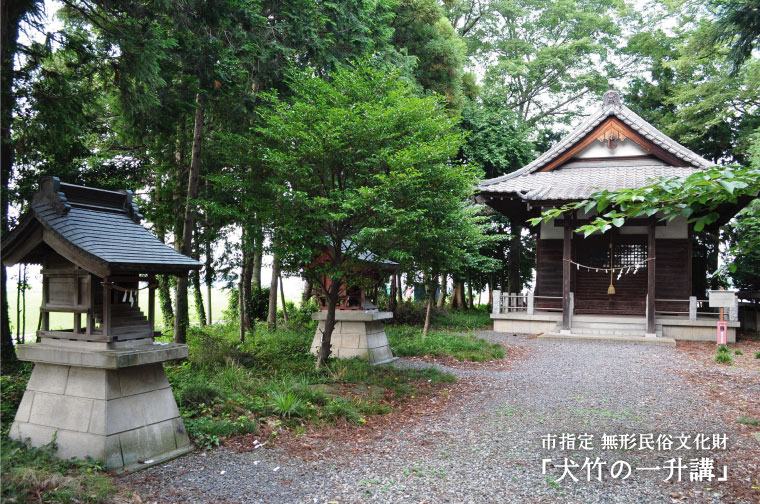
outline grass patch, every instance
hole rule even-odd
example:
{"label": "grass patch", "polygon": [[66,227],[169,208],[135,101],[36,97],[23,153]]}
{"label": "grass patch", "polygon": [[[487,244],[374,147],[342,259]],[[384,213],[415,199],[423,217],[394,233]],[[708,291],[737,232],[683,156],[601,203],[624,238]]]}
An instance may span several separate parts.
{"label": "grass patch", "polygon": [[281,425],[286,428],[302,428],[306,424],[332,423],[342,419],[351,423],[363,423],[367,416],[388,413],[397,402],[411,396],[426,393],[435,383],[455,381],[454,376],[435,370],[407,370],[388,367],[375,367],[362,360],[334,360],[318,371],[314,369],[314,358],[309,351],[313,333],[313,328],[291,328],[269,331],[264,324],[258,324],[243,343],[237,342],[237,327],[220,325],[203,328],[191,328],[187,334],[191,357],[183,363],[166,365],[167,374],[189,433],[198,445],[209,449],[217,445],[227,436],[257,431],[261,423]]}
{"label": "grass patch", "polygon": [[396,355],[403,356],[452,356],[458,360],[482,362],[488,360],[500,359],[504,358],[506,352],[501,345],[495,344],[468,334],[445,332],[437,330],[431,330],[425,339],[422,338],[422,332],[420,328],[411,326],[396,326],[385,328],[391,347]]}
{"label": "grass patch", "polygon": [[4,439],[6,438],[15,417],[16,411],[22,399],[29,378],[33,367],[31,363],[18,362],[11,365],[3,365],[3,373],[0,377],[0,391],[1,395],[0,404],[0,433]]}
{"label": "grass patch", "polygon": [[477,308],[466,310],[451,310],[447,309],[437,312],[432,319],[432,327],[436,329],[443,329],[451,331],[464,332],[469,332],[488,329],[493,325],[487,306],[481,306]]}
{"label": "grass patch", "polygon": [[85,461],[65,461],[54,458],[55,448],[54,442],[39,449],[31,449],[22,444],[10,440],[4,436],[1,442],[2,456],[2,502],[53,502],[68,503],[73,502],[102,503],[109,502],[119,491],[113,484],[110,478],[102,472],[103,468],[100,464],[91,460]]}
{"label": "grass patch", "polygon": [[737,355],[743,355],[743,352],[742,351],[737,349],[737,350],[734,351],[734,354]]}
{"label": "grass patch", "polygon": [[[447,307],[433,307],[431,321],[432,328],[461,332],[483,330],[490,328],[492,324],[487,306],[483,305],[473,309],[451,309]],[[398,305],[394,316],[388,325],[395,325],[402,326],[406,325],[422,327],[425,321],[426,307],[424,302],[407,302]]]}
{"label": "grass patch", "polygon": [[717,352],[720,353],[729,353],[730,351],[729,347],[726,345],[725,345],[722,344],[717,346]]}
{"label": "grass patch", "polygon": [[726,352],[720,352],[715,356],[715,360],[717,363],[724,364],[732,364],[733,362],[733,358],[731,354]]}
{"label": "grass patch", "polygon": [[738,423],[746,425],[755,426],[760,426],[760,421],[757,420],[749,417],[739,417],[737,420]]}
{"label": "grass patch", "polygon": [[756,359],[760,359],[760,351],[759,351],[755,353],[755,357]]}

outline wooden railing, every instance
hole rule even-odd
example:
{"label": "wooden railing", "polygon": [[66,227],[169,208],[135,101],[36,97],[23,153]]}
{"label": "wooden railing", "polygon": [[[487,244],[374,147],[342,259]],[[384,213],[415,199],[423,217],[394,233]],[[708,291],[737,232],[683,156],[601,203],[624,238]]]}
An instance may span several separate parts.
{"label": "wooden railing", "polygon": [[[562,312],[562,296],[537,296],[531,291],[524,294],[518,293],[503,293],[498,290],[494,290],[494,301],[492,313],[496,314],[518,312],[522,312],[531,315],[538,311],[557,312]],[[546,300],[559,301],[559,306],[541,306],[541,300]]]}
{"label": "wooden railing", "polygon": [[[688,299],[655,299],[656,315],[676,315],[674,316],[688,315],[690,320],[697,320],[700,316],[705,317],[718,317],[720,313],[718,309],[709,307],[709,299],[699,299],[695,296],[692,296]],[[738,307],[732,307],[727,310],[729,321],[738,321]],[[661,308],[663,304],[667,306],[662,309],[658,309],[658,303]],[[673,304],[679,307],[676,309],[672,309]]]}

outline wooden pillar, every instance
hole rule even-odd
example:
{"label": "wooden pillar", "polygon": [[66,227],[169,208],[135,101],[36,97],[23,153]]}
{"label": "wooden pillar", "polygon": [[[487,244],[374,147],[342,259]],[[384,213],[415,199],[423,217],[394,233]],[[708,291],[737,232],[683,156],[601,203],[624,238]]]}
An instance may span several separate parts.
{"label": "wooden pillar", "polygon": [[113,340],[111,334],[111,293],[112,289],[105,284],[109,281],[106,277],[103,280],[103,312],[102,327],[101,327],[103,335],[109,342]]}
{"label": "wooden pillar", "polygon": [[655,234],[656,226],[654,220],[650,220],[648,224],[648,253],[647,258],[649,259],[647,267],[648,275],[647,274],[648,284],[647,307],[647,328],[646,333],[651,335],[656,333],[655,318],[655,286],[656,238]]}
{"label": "wooden pillar", "polygon": [[49,312],[45,308],[49,301],[48,296],[49,296],[48,279],[46,275],[43,275],[42,292],[42,298],[43,300],[42,305],[43,309],[42,309],[40,314],[41,318],[40,326],[42,331],[49,331]]}
{"label": "wooden pillar", "polygon": [[563,277],[562,286],[563,290],[562,305],[562,330],[570,331],[570,295],[571,273],[570,261],[571,257],[571,240],[572,234],[571,220],[567,217],[564,221],[563,252],[563,262],[562,267]]}
{"label": "wooden pillar", "polygon": [[148,292],[148,316],[151,334],[152,338],[155,331],[155,291],[156,277],[151,275],[148,278],[149,287]]}

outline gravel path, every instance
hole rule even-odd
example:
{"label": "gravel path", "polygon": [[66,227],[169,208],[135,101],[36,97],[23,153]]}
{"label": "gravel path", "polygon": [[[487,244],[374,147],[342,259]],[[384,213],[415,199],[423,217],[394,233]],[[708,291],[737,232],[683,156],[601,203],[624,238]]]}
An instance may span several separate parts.
{"label": "gravel path", "polygon": [[[225,449],[196,453],[121,479],[121,484],[136,490],[144,501],[313,503],[336,502],[520,503],[755,502],[732,499],[727,485],[703,482],[688,483],[689,469],[683,471],[684,483],[662,483],[669,471],[652,471],[639,468],[661,466],[668,458],[681,457],[686,461],[701,454],[715,458],[717,467],[728,462],[728,478],[732,476],[731,456],[750,453],[760,460],[760,450],[748,437],[728,435],[728,451],[613,451],[600,449],[602,433],[665,434],[724,433],[719,406],[705,402],[677,372],[681,365],[674,348],[632,344],[544,341],[484,331],[480,336],[513,347],[520,357],[510,368],[497,370],[486,367],[446,368],[460,377],[456,395],[444,410],[425,414],[405,429],[371,441],[355,452],[327,441],[319,455],[306,459],[286,454],[284,448],[258,449],[239,454]],[[555,466],[568,457],[582,464],[587,456],[593,461],[597,456],[605,462],[602,481],[586,481],[586,472],[578,468],[572,472],[580,481],[572,483],[569,476],[558,483],[562,470],[549,464],[542,473],[542,459],[549,458]],[[542,449],[542,436],[561,433],[592,434],[594,449]],[[609,466],[618,459],[632,465],[630,478],[612,480]],[[398,365],[427,365],[403,360]]]}

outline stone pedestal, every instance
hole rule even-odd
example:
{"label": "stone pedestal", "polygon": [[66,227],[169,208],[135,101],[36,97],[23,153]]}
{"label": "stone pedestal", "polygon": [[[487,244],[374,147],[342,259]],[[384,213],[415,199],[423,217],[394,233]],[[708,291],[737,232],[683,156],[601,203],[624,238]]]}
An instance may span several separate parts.
{"label": "stone pedestal", "polygon": [[[383,320],[391,319],[393,316],[392,312],[379,312],[351,310],[336,310],[336,323],[331,338],[332,356],[345,359],[357,357],[367,359],[374,364],[385,364],[396,360],[391,351],[384,328]],[[311,347],[312,354],[317,354],[321,345],[323,332],[325,327],[326,311],[320,311],[312,315],[312,319],[320,321]]]}
{"label": "stone pedestal", "polygon": [[133,470],[158,463],[193,450],[161,362],[188,357],[187,345],[153,343],[149,340],[111,344],[44,339],[41,343],[17,346],[19,359],[34,362],[35,366],[10,431],[10,437],[20,441],[29,440],[32,446],[37,447],[50,443],[54,438],[58,447],[56,456],[63,459],[88,457],[103,461],[108,469]]}

